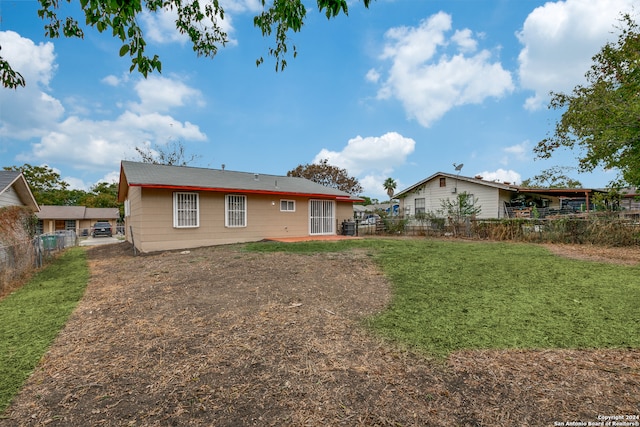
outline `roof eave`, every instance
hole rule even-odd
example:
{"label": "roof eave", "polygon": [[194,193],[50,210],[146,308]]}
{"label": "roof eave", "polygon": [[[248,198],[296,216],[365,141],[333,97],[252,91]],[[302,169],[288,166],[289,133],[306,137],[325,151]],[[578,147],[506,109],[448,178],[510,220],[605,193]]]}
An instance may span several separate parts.
{"label": "roof eave", "polygon": [[242,193],[253,194],[272,195],[287,196],[312,197],[330,199],[334,199],[338,201],[347,201],[352,202],[363,201],[363,199],[352,197],[354,196],[339,195],[327,193],[314,193],[298,192],[284,191],[266,190],[239,188],[217,187],[186,186],[155,184],[129,183],[128,186],[135,187],[158,189],[164,189],[180,191],[197,191],[223,193]]}
{"label": "roof eave", "polygon": [[39,212],[40,208],[32,193],[28,184],[22,173],[20,173],[12,182],[9,186],[13,186],[15,183],[16,191],[19,194],[26,206],[32,208],[35,212]]}

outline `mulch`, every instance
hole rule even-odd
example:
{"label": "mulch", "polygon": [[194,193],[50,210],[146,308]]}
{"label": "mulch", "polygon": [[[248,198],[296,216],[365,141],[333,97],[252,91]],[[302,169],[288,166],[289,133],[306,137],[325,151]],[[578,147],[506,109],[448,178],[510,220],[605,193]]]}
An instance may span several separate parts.
{"label": "mulch", "polygon": [[284,426],[551,426],[569,422],[594,423],[608,416],[640,415],[640,349],[591,350],[495,350],[458,352],[441,361],[394,345],[372,336],[363,325],[365,318],[385,308],[391,297],[389,284],[364,250],[310,255],[244,252],[241,246],[228,246],[134,256],[128,243],[121,243],[88,249],[92,276],[85,295],[67,324],[8,410],[0,417],[0,426]]}

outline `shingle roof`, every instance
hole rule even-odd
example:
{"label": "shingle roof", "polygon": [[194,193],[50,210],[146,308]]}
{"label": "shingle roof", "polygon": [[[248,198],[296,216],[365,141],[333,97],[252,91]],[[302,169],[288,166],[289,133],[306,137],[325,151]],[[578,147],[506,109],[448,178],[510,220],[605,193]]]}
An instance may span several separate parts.
{"label": "shingle roof", "polygon": [[119,218],[119,212],[118,208],[87,208],[83,206],[62,206],[46,205],[40,207],[40,211],[36,214],[38,218],[43,219],[77,220],[88,219],[115,219]]}
{"label": "shingle roof", "polygon": [[0,170],[0,194],[4,193],[12,185],[24,204],[36,211],[40,209],[32,193],[26,180],[20,171],[14,171]]}
{"label": "shingle roof", "polygon": [[85,215],[85,219],[116,219],[120,217],[120,212],[118,208],[86,208]]}
{"label": "shingle roof", "polygon": [[425,179],[420,181],[405,189],[395,194],[394,197],[400,197],[408,193],[416,188],[421,186],[426,183],[438,177],[447,177],[451,179],[455,179],[472,183],[486,186],[508,191],[517,191],[517,187],[507,184],[483,180],[478,178],[474,178],[446,173],[442,172],[438,172]]}
{"label": "shingle roof", "polygon": [[130,186],[134,186],[200,190],[209,191],[238,191],[250,193],[294,194],[316,196],[332,196],[337,199],[358,201],[359,199],[345,192],[318,184],[303,178],[242,172],[181,166],[173,166],[123,161],[121,165],[121,172],[119,192],[119,200],[124,200],[123,191],[127,191],[123,184],[124,180]]}
{"label": "shingle roof", "polygon": [[14,181],[20,174],[20,172],[18,171],[7,171],[3,170],[1,171],[0,172],[0,193],[4,192]]}

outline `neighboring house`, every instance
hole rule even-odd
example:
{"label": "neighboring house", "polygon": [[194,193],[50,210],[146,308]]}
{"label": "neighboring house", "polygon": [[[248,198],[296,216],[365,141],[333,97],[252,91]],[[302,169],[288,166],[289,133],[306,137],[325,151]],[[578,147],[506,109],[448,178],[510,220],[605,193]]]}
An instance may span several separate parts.
{"label": "neighboring house", "polygon": [[22,173],[18,171],[8,171],[2,170],[0,173],[0,208],[10,206],[24,206],[36,212],[40,209]]}
{"label": "neighboring house", "polygon": [[622,195],[622,198],[620,202],[620,208],[622,209],[621,216],[627,218],[632,219],[636,221],[640,220],[640,195],[636,188],[626,188],[621,191]]}
{"label": "neighboring house", "polygon": [[90,234],[92,225],[98,221],[107,221],[111,223],[113,231],[116,227],[120,214],[118,208],[89,208],[82,206],[63,206],[45,205],[40,207],[40,211],[36,214],[39,219],[38,230],[41,233],[52,233],[58,231],[69,230],[73,230],[80,236],[86,236]]}
{"label": "neighboring house", "polygon": [[411,217],[421,213],[438,213],[442,208],[442,203],[448,199],[453,202],[459,194],[465,192],[470,195],[471,200],[480,208],[480,212],[476,217],[480,219],[493,219],[497,218],[546,216],[558,214],[581,212],[590,210],[592,195],[600,190],[578,188],[556,189],[529,188],[516,186],[511,184],[484,180],[479,176],[474,178],[439,172],[397,193],[394,197],[400,199],[400,213],[406,217]]}
{"label": "neighboring house", "polygon": [[442,201],[448,199],[452,201],[456,199],[457,194],[465,192],[472,196],[472,200],[476,200],[481,209],[477,217],[482,219],[489,218],[502,218],[507,216],[504,207],[517,193],[517,188],[507,184],[488,181],[456,175],[439,172],[395,194],[394,197],[400,199],[400,213],[406,217],[427,213],[436,213],[442,209]]}
{"label": "neighboring house", "polygon": [[339,234],[342,221],[353,219],[353,203],[361,200],[343,191],[326,187],[303,178],[269,175],[181,166],[160,165],[123,161],[121,165],[118,199],[125,207],[125,233],[127,240],[142,252],[182,249],[222,244],[255,241],[272,238],[299,237]]}

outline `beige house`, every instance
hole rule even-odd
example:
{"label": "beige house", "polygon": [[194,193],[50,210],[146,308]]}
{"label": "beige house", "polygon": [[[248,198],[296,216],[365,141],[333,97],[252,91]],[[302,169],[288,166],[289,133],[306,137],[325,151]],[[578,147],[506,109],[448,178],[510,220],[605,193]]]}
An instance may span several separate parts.
{"label": "beige house", "polygon": [[125,233],[127,240],[142,252],[182,249],[223,244],[256,241],[267,239],[330,235],[339,234],[342,221],[353,219],[353,202],[361,200],[349,194],[300,178],[180,166],[160,165],[123,161],[121,167],[118,199],[125,207]]}
{"label": "beige house", "polygon": [[94,223],[98,221],[106,221],[110,223],[113,230],[116,230],[117,221],[120,215],[118,208],[89,208],[82,206],[65,206],[43,205],[40,210],[36,215],[39,219],[38,232],[45,234],[52,233],[59,231],[74,230],[78,236],[88,236],[91,232],[91,228]]}
{"label": "beige house", "polygon": [[18,171],[12,171],[0,170],[0,208],[11,206],[25,206],[36,212],[40,209],[22,173]]}
{"label": "beige house", "polygon": [[454,201],[459,193],[466,192],[480,209],[477,219],[494,219],[515,217],[530,218],[536,215],[543,217],[558,214],[589,212],[593,193],[602,191],[590,189],[576,188],[557,189],[529,188],[517,186],[510,183],[483,180],[482,177],[468,177],[439,172],[401,191],[393,197],[400,199],[400,214],[410,218],[420,213],[436,213],[442,209],[442,200]]}

